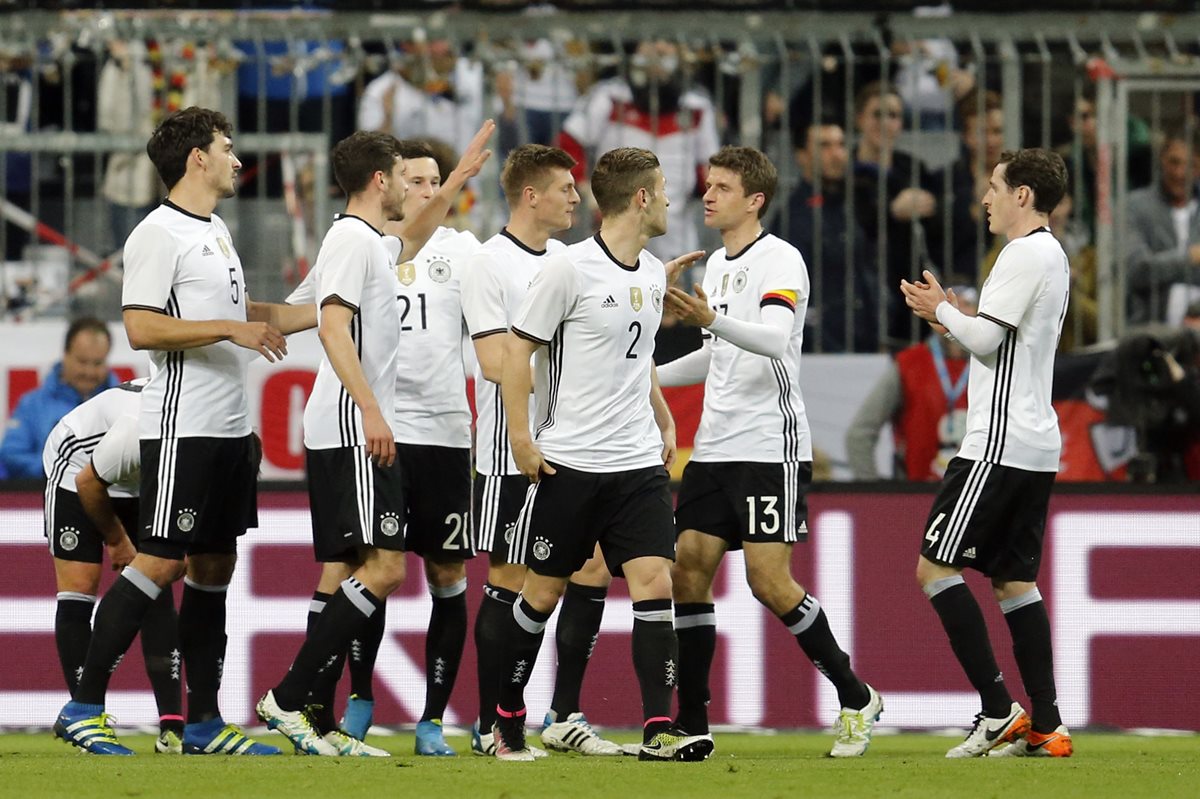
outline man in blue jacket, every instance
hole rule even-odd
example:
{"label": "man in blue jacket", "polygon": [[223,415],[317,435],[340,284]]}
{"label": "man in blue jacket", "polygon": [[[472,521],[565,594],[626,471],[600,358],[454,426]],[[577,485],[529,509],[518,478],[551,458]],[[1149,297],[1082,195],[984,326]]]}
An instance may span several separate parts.
{"label": "man in blue jacket", "polygon": [[105,324],[92,316],[74,320],[67,331],[63,359],[54,366],[41,385],[21,398],[8,422],[0,447],[0,476],[12,479],[35,479],[44,477],[42,462],[42,450],[51,430],[66,413],[101,391],[116,385],[118,381],[108,368],[107,361],[111,347],[111,336]]}

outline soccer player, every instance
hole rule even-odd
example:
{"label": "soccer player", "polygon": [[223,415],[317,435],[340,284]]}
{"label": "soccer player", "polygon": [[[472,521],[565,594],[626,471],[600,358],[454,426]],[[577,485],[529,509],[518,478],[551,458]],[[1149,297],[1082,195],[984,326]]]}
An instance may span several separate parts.
{"label": "soccer player", "polygon": [[[514,530],[513,551],[524,552],[528,571],[502,635],[498,716],[494,729],[497,759],[514,761],[534,759],[525,742],[524,695],[548,620],[572,575],[590,558],[598,542],[611,574],[627,579],[634,612],[633,659],[642,694],[645,729],[639,759],[686,760],[706,757],[711,742],[674,733],[670,716],[678,654],[671,609],[670,566],[674,551],[668,467],[675,455],[675,426],[654,377],[653,352],[669,272],[662,262],[643,249],[649,239],[666,231],[668,201],[663,174],[655,154],[641,148],[619,148],[601,156],[590,181],[602,218],[600,233],[546,260],[516,314],[506,344],[501,385],[513,458],[532,483]],[[528,416],[528,394],[535,388],[537,417],[531,429]],[[536,353],[535,379],[527,362]]]}
{"label": "soccer player", "polygon": [[[976,317],[965,316],[927,270],[921,283],[900,283],[907,306],[970,352],[967,428],[958,456],[951,460],[925,526],[916,577],[941,620],[959,663],[981,698],[982,708],[965,740],[948,751],[949,758],[982,757],[1006,742],[1011,744],[995,753],[1007,756],[1070,757],[1072,741],[1057,708],[1050,624],[1036,584],[1049,499],[1059,462],[1061,439],[1051,397],[1054,356],[1068,302],[1070,270],[1066,254],[1048,227],[1049,216],[1066,191],[1066,167],[1060,155],[1034,148],[1005,152],[994,169],[983,201],[991,233],[1005,236],[1007,242],[981,292]],[[961,574],[968,566],[988,576],[1012,636],[1014,655],[1032,707],[1032,720],[1012,697],[998,668],[981,611]]]}
{"label": "soccer player", "polygon": [[878,693],[855,675],[848,655],[837,644],[819,600],[795,581],[790,566],[794,543],[806,540],[806,491],[812,476],[812,447],[799,378],[804,319],[810,284],[802,256],[792,245],[764,231],[761,221],[777,188],[777,170],[760,151],[745,147],[725,147],[710,158],[704,198],[704,224],[721,232],[723,246],[708,259],[704,282],[693,297],[674,287],[667,292],[667,309],[686,322],[703,328],[703,348],[659,368],[662,385],[705,384],[704,405],[691,459],[685,468],[675,517],[678,537],[672,580],[680,654],[678,730],[711,741],[707,715],[709,673],[716,643],[716,618],[712,587],[716,571],[727,549],[743,549],[747,580],[755,597],[795,636],[803,652],[837,689],[841,709],[832,757],[862,756],[884,704]]}
{"label": "soccer player", "polygon": [[395,259],[382,231],[387,221],[402,219],[407,185],[398,142],[388,133],[358,131],[337,144],[331,155],[334,177],[347,196],[346,212],[337,218],[324,238],[313,271],[323,357],[304,415],[304,434],[315,553],[319,561],[349,563],[354,569],[325,603],[284,679],[257,702],[258,718],[291,740],[298,752],[317,755],[382,756],[389,754],[338,731],[317,729],[305,709],[322,671],[336,680],[351,640],[365,634],[390,593],[402,584],[405,576],[404,535],[405,503],[395,446],[394,403],[400,323],[395,297]]}
{"label": "soccer player", "polygon": [[[114,570],[125,568],[137,553],[128,531],[137,532],[140,461],[137,417],[145,378],[109,388],[72,410],[52,428],[43,451],[43,465],[48,478],[45,494],[45,529],[54,563],[58,593],[54,636],[68,690],[74,692],[92,635],[91,621],[100,579],[103,554],[106,550]],[[182,752],[181,659],[172,590],[166,589],[156,599],[142,621],[141,634],[143,656],[159,712],[160,733],[154,749],[162,754]]]}
{"label": "soccer player", "polygon": [[80,748],[99,754],[133,754],[116,740],[103,707],[110,674],[129,647],[150,607],[165,588],[186,574],[179,614],[179,635],[188,688],[188,705],[182,745],[185,754],[279,755],[278,748],[258,743],[222,720],[217,700],[225,651],[226,593],[236,560],[236,539],[257,524],[255,448],[249,422],[245,388],[246,348],[273,361],[286,355],[284,334],[312,327],[312,308],[252,302],[247,298],[242,268],[225,223],[212,212],[220,199],[233,196],[240,163],[233,151],[230,123],[219,112],[193,107],[168,116],[153,132],[146,149],[168,191],[168,198],[135,228],[126,244],[122,303],[127,336],[134,349],[149,349],[156,371],[143,391],[139,420],[142,465],[139,518],[139,552],[100,602],[83,672],[73,698],[56,719],[55,734]]}
{"label": "soccer player", "polygon": [[[472,517],[476,550],[489,552],[489,572],[475,626],[480,711],[472,732],[472,751],[485,756],[496,753],[492,731],[500,679],[499,657],[503,632],[526,573],[521,556],[510,552],[509,542],[529,484],[512,459],[499,386],[506,334],[531,282],[548,259],[567,247],[551,235],[569,229],[580,200],[571,171],[577,162],[562,149],[529,143],[514,149],[506,159],[500,179],[511,214],[505,228],[482,245],[463,284],[464,313],[477,357],[475,388],[477,414],[476,467]],[[596,756],[622,755],[622,747],[597,735],[579,706],[583,678],[601,623],[610,575],[601,558],[593,558],[569,581],[556,633],[558,664],[554,692],[541,737],[547,748]],[[544,751],[530,747],[535,756]]]}

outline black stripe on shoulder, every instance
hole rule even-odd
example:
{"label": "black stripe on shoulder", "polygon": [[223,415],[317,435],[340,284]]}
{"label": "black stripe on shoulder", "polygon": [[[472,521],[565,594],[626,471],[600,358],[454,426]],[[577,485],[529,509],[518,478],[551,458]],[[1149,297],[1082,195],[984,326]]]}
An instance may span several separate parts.
{"label": "black stripe on shoulder", "polygon": [[165,308],[148,306],[135,304],[122,306],[122,311],[131,310],[142,310],[162,314],[166,314]]}
{"label": "black stripe on shoulder", "polygon": [[322,308],[330,304],[336,304],[348,308],[356,313],[360,310],[358,306],[345,300],[335,293],[323,299],[320,304]]}
{"label": "black stripe on shoulder", "polygon": [[525,332],[514,326],[511,331],[521,338],[544,346],[549,344],[550,340],[545,340]]}
{"label": "black stripe on shoulder", "polygon": [[1016,331],[1017,327],[1009,323],[984,313],[980,313],[977,315],[988,320],[1009,330]]}
{"label": "black stripe on shoulder", "polygon": [[500,328],[498,329],[493,329],[479,332],[471,335],[470,338],[473,340],[479,340],[494,335],[506,333],[508,332],[508,328]]}

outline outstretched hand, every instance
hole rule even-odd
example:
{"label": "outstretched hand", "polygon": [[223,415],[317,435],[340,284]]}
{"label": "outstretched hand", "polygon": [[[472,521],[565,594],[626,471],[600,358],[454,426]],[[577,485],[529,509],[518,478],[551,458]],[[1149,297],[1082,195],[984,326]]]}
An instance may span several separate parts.
{"label": "outstretched hand", "polygon": [[673,286],[669,288],[665,297],[665,307],[668,312],[686,324],[702,327],[706,327],[712,323],[716,316],[715,312],[708,304],[706,295],[699,284],[694,284],[695,296],[690,295],[677,287]]}
{"label": "outstretched hand", "polygon": [[669,261],[665,264],[667,279],[667,285],[670,286],[674,284],[685,269],[704,257],[706,251],[698,250],[677,257]]}
{"label": "outstretched hand", "polygon": [[490,138],[496,130],[496,123],[491,119],[487,119],[482,125],[465,149],[454,171],[460,175],[464,180],[476,176],[493,153],[485,148]]}

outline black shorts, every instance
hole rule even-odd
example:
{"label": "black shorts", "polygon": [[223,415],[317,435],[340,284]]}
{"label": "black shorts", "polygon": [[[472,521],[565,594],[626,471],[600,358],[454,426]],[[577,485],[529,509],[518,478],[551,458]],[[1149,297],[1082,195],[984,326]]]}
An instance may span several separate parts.
{"label": "black shorts", "polygon": [[623,563],[636,558],[651,556],[674,560],[674,532],[668,472],[661,466],[608,473],[589,473],[553,464],[557,474],[544,476],[530,490],[517,522],[512,547],[514,552],[522,553],[529,569],[540,575],[566,578],[581,568],[592,555],[598,541],[610,573],[621,577]]}
{"label": "black shorts", "polygon": [[306,449],[306,467],[313,531],[314,554],[317,562],[339,562],[358,559],[358,547],[366,546],[403,552],[406,507],[399,457],[391,467],[381,468],[370,458],[365,446],[359,446],[316,450]]}
{"label": "black shorts", "polygon": [[141,467],[139,551],[162,558],[181,559],[187,554],[232,553],[236,551],[236,539],[250,528],[257,527],[257,475],[259,450],[252,434],[241,438],[218,438],[202,437],[140,440]]}
{"label": "black shorts", "polygon": [[973,568],[993,578],[1010,581],[1034,581],[1038,573],[1049,500],[1056,474],[1052,472],[1036,472],[955,457],[950,462],[925,525],[921,553],[929,561],[956,568]]}
{"label": "black shorts", "polygon": [[491,553],[492,564],[509,563],[522,564],[521,553],[514,553],[511,549],[516,522],[531,486],[530,481],[523,475],[490,475],[476,474],[474,480],[472,520],[474,550]]}
{"label": "black shorts", "polygon": [[435,562],[457,562],[474,556],[470,532],[471,484],[471,449],[397,443],[397,457],[403,481],[404,495],[407,499],[407,523],[405,529],[405,549]]}
{"label": "black shorts", "polygon": [[675,517],[677,531],[694,530],[724,539],[730,550],[742,549],[743,543],[761,543],[774,542],[793,543],[806,541],[808,534],[806,522],[807,510],[806,494],[812,479],[812,462],[765,463],[755,462],[705,462],[689,461],[684,470]]}
{"label": "black shorts", "polygon": [[[85,511],[77,493],[58,487],[47,486],[45,498],[45,522],[44,533],[48,539],[51,553],[54,558],[69,561],[97,564],[103,562],[104,540],[102,535]],[[113,509],[128,534],[136,536],[138,523],[138,497],[110,497]]]}

